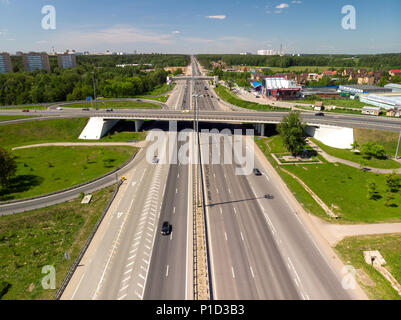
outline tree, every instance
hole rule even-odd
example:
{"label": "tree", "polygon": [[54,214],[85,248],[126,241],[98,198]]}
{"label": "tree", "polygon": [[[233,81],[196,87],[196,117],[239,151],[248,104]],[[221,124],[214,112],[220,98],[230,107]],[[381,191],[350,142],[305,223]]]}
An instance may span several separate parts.
{"label": "tree", "polygon": [[358,142],[355,140],[351,145],[353,151],[354,149],[354,151],[359,149],[360,146]]}
{"label": "tree", "polygon": [[397,192],[400,187],[400,177],[396,175],[396,174],[394,171],[393,173],[386,175],[386,183],[388,192]]}
{"label": "tree", "polygon": [[361,150],[362,153],[364,158],[370,159],[370,158],[374,157],[378,159],[384,159],[386,156],[384,147],[381,145],[370,142],[363,144]]}
{"label": "tree", "polygon": [[377,200],[379,196],[377,191],[377,187],[375,182],[374,180],[370,180],[367,182],[368,192],[368,199],[371,200]]}
{"label": "tree", "polygon": [[11,179],[15,176],[17,168],[17,163],[16,165],[15,157],[8,152],[8,151],[1,147],[0,148],[0,184],[4,187],[6,187],[9,183]]}
{"label": "tree", "polygon": [[288,116],[284,117],[278,126],[277,129],[282,139],[283,144],[288,151],[295,155],[303,151],[306,144],[306,136],[305,129],[306,125],[301,120],[299,111],[291,111]]}

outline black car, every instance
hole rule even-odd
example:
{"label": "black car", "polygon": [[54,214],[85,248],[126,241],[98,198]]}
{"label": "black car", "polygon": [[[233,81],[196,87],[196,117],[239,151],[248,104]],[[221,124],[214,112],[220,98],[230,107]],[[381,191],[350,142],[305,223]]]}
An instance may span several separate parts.
{"label": "black car", "polygon": [[324,113],[322,112],[318,112],[320,113],[316,113],[315,116],[324,116]]}
{"label": "black car", "polygon": [[253,168],[253,173],[257,176],[261,176],[262,174],[259,169],[255,168],[254,170]]}
{"label": "black car", "polygon": [[171,231],[172,226],[168,223],[170,222],[166,221],[164,222],[163,222],[161,230],[161,234],[164,235],[168,235],[172,232]]}
{"label": "black car", "polygon": [[106,112],[113,112],[113,109],[107,109]]}
{"label": "black car", "polygon": [[89,108],[83,108],[82,111],[89,111]]}

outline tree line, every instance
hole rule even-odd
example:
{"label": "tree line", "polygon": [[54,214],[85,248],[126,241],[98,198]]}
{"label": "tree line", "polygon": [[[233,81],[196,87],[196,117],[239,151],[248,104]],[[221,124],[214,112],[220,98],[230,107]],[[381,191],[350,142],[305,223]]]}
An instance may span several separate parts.
{"label": "tree line", "polygon": [[[146,94],[156,87],[165,84],[168,73],[162,67],[178,63],[186,65],[190,61],[189,56],[173,55],[132,55],[130,56],[78,56],[77,62],[78,66],[72,69],[61,69],[56,66],[55,57],[51,57],[52,72],[48,73],[44,71],[24,72],[19,64],[13,65],[17,72],[5,74],[0,74],[0,105],[10,105],[64,101],[83,100],[87,97],[94,95],[93,84],[93,77],[95,80],[97,96],[107,98],[118,98],[129,97]],[[128,67],[116,67],[117,64],[129,64],[132,63],[151,63],[155,69],[148,72],[140,71],[149,67],[146,66]]]}
{"label": "tree line", "polygon": [[230,65],[260,66],[261,67],[275,67],[286,68],[294,66],[326,66],[338,68],[350,68],[367,67],[376,69],[387,68],[401,68],[401,53],[395,53],[393,54],[361,55],[356,56],[350,55],[316,55],[294,56],[273,56],[251,55],[227,54],[223,54],[219,55],[215,54],[203,54],[196,56],[199,62],[208,69],[212,68],[211,62],[221,60]]}

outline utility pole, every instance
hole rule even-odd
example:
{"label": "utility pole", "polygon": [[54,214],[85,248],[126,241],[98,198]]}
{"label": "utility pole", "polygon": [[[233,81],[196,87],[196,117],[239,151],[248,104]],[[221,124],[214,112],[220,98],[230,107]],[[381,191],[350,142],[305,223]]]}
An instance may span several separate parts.
{"label": "utility pole", "polygon": [[95,76],[94,74],[96,73],[92,72],[91,71],[92,75],[93,87],[94,93],[94,97],[95,109],[97,109],[96,106],[96,91],[95,80]]}
{"label": "utility pole", "polygon": [[398,155],[401,139],[401,130],[400,133],[397,146],[395,158],[396,160],[398,159]]}

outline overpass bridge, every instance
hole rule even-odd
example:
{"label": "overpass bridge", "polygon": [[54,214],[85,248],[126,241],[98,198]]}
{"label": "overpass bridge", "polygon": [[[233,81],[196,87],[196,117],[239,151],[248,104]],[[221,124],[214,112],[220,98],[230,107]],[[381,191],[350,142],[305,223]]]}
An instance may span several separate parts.
{"label": "overpass bridge", "polygon": [[217,83],[218,81],[218,77],[216,76],[176,76],[171,78],[171,80],[175,81],[180,80],[186,80],[190,81],[195,80],[210,80],[215,82],[213,83]]}

